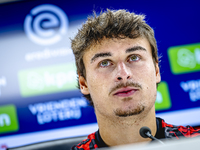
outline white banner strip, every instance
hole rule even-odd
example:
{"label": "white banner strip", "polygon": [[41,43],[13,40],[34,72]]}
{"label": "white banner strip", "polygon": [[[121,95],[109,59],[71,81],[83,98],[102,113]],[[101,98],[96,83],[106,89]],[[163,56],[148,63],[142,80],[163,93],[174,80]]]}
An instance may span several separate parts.
{"label": "white banner strip", "polygon": [[82,126],[69,127],[65,128],[42,131],[38,132],[21,134],[9,136],[4,137],[0,137],[0,148],[1,146],[1,145],[5,145],[10,148],[15,147],[31,144],[41,142],[53,140],[59,139],[76,137],[85,136],[98,130],[98,126],[97,123],[92,123],[94,124],[80,125]]}
{"label": "white banner strip", "polygon": [[175,125],[180,125],[187,126],[185,125],[195,126],[199,126],[200,124],[200,116],[199,118],[200,112],[200,107],[196,108],[182,110],[163,113],[157,113],[156,116],[161,118],[165,120],[166,122],[167,123]]}

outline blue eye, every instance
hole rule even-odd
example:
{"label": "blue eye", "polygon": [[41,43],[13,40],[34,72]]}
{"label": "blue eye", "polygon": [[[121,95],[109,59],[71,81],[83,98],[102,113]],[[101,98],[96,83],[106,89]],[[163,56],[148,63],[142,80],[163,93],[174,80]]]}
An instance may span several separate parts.
{"label": "blue eye", "polygon": [[136,55],[132,55],[129,59],[129,61],[138,61],[140,59],[139,56]]}
{"label": "blue eye", "polygon": [[110,65],[111,64],[109,60],[105,60],[100,63],[100,67],[106,67]]}

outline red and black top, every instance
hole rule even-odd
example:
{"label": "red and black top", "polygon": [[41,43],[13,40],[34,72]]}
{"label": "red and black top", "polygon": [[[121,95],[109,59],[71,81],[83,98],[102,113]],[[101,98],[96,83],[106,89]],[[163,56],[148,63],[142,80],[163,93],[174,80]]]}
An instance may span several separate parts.
{"label": "red and black top", "polygon": [[[178,140],[180,136],[185,137],[195,137],[200,135],[200,129],[194,129],[193,127],[189,126],[183,127],[185,126],[177,126],[169,124],[167,124],[164,120],[160,118],[156,118],[157,127],[157,131],[155,136],[157,139],[170,138],[176,137]],[[90,150],[103,147],[108,147],[102,139],[99,133],[99,131],[96,132],[89,135],[88,134],[88,138],[84,140],[80,143],[78,145],[74,145],[71,150]]]}

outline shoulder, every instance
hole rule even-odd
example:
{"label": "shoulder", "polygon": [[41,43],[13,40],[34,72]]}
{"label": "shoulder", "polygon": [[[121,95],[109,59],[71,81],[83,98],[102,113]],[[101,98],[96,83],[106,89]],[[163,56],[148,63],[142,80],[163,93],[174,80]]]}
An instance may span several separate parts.
{"label": "shoulder", "polygon": [[182,136],[183,137],[193,137],[200,136],[200,129],[197,129],[196,127],[196,129],[190,126],[178,126],[166,123],[162,118],[162,128],[164,128],[164,130],[166,138],[169,138],[176,137],[177,139]]}
{"label": "shoulder", "polygon": [[89,150],[98,148],[97,144],[95,142],[95,132],[93,133],[89,135],[88,135],[87,139],[83,140],[82,142],[78,144],[73,146],[71,149],[72,150]]}

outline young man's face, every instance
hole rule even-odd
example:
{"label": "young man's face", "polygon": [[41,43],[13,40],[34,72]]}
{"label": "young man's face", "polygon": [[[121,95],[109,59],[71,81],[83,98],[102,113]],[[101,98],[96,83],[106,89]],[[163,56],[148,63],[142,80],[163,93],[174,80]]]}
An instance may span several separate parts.
{"label": "young man's face", "polygon": [[152,57],[150,44],[146,38],[140,38],[132,39],[127,38],[125,39],[105,39],[99,44],[95,45],[85,52],[83,59],[86,70],[86,80],[81,75],[79,78],[80,87],[83,94],[90,94],[92,98],[94,105],[96,115],[100,115],[108,117],[114,117],[112,116],[122,117],[135,115],[150,111],[153,107],[156,99],[156,92],[157,94],[156,83],[160,83],[160,76],[158,64],[154,65]]}

